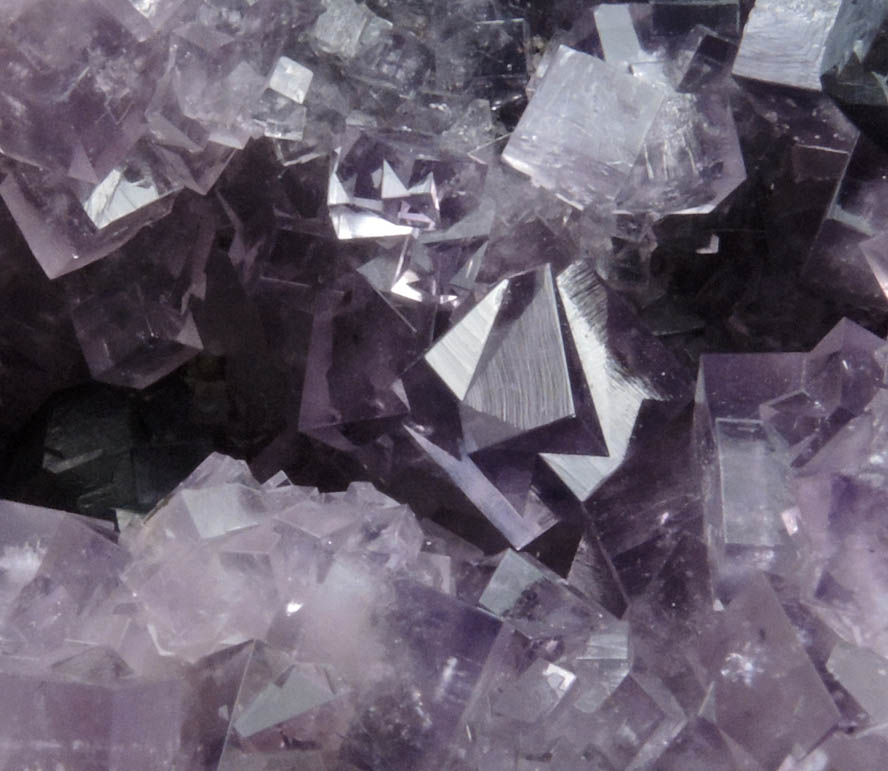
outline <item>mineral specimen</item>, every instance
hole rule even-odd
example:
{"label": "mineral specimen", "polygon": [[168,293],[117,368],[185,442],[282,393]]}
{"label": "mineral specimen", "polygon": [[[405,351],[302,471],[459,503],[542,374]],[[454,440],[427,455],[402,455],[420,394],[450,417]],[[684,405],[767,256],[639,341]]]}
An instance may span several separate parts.
{"label": "mineral specimen", "polygon": [[531,177],[535,183],[555,193],[571,204],[582,209],[600,200],[614,197],[624,183],[665,95],[663,91],[590,55],[561,46],[552,57],[529,105],[503,153],[503,160]]}
{"label": "mineral specimen", "polygon": [[820,75],[830,63],[825,59],[828,37],[842,5],[853,5],[839,0],[792,0],[786,3],[775,0],[757,0],[745,27],[742,41],[733,69],[735,75],[803,89],[820,90]]}
{"label": "mineral specimen", "polygon": [[327,771],[877,771],[888,756],[886,530],[888,251],[886,4],[880,0],[652,0],[648,3],[502,0],[8,0],[0,5],[0,641],[0,768],[4,771]]}

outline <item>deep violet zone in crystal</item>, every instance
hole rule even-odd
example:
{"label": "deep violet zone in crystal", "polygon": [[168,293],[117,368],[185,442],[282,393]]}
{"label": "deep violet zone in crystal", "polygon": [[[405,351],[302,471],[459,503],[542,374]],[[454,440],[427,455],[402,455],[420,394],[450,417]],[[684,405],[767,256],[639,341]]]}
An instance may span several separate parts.
{"label": "deep violet zone in crystal", "polygon": [[598,4],[568,0],[6,0],[0,3],[0,458],[0,771],[882,771],[888,762],[888,93],[888,6],[881,0],[675,0]]}

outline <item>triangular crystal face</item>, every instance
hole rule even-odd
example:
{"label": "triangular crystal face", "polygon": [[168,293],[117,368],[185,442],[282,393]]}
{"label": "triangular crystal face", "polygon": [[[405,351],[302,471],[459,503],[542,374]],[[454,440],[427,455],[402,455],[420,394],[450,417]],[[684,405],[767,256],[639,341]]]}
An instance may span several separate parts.
{"label": "triangular crystal face", "polygon": [[[672,405],[682,405],[691,395],[687,375],[663,344],[641,326],[633,312],[607,289],[587,262],[577,262],[555,278],[550,264],[501,282],[428,351],[424,360],[459,401],[458,407],[465,452],[473,455],[489,449],[539,454],[574,495],[584,500],[624,461],[643,415],[645,427],[657,415],[667,418]],[[664,409],[648,410],[652,403],[661,403]]]}
{"label": "triangular crystal face", "polygon": [[541,457],[576,497],[581,501],[587,499],[619,466],[624,458],[617,457],[606,457],[578,454],[542,453]]}
{"label": "triangular crystal face", "polygon": [[681,405],[690,397],[690,387],[684,370],[660,341],[642,326],[630,309],[603,284],[589,263],[577,262],[568,267],[557,278],[559,296],[569,330],[572,348],[592,399],[606,448],[601,457],[588,454],[544,453],[543,458],[575,495],[584,500],[618,467],[628,454],[643,406],[651,402]]}
{"label": "triangular crystal face", "polygon": [[805,389],[811,396],[829,406],[841,406],[858,413],[869,401],[877,388],[881,387],[884,375],[881,366],[875,357],[875,352],[886,345],[884,340],[848,319],[842,319],[806,357],[804,372]]}
{"label": "triangular crystal face", "polygon": [[468,391],[500,308],[508,285],[508,281],[502,281],[455,326],[442,337],[425,355],[425,360],[458,399],[464,399]]}
{"label": "triangular crystal face", "polygon": [[[493,333],[464,400],[465,406],[514,428],[512,436],[533,430],[573,415],[575,408],[563,343],[551,269],[547,266],[534,272],[517,277],[510,282],[508,302],[501,310]],[[497,432],[470,432],[469,426],[464,425],[468,446],[477,449],[511,438]]]}
{"label": "triangular crystal face", "polygon": [[511,502],[468,456],[462,452],[455,457],[407,426],[407,431],[419,447],[464,494],[473,504],[506,538],[517,549],[522,548],[551,528],[558,520],[550,510],[542,508],[529,516],[518,511]]}
{"label": "triangular crystal face", "polygon": [[218,763],[200,766],[218,771],[239,771],[246,768],[265,768],[270,758],[282,751],[293,768],[312,761],[301,752],[335,754],[341,740],[341,705],[327,706],[339,699],[340,694],[329,672],[322,666],[295,662],[290,654],[257,641],[207,657],[201,670],[204,675],[202,694],[207,700],[203,710],[228,726],[221,750],[217,750]]}
{"label": "triangular crystal face", "polygon": [[497,417],[477,410],[462,403],[459,409],[463,433],[466,443],[466,450],[470,453],[500,444],[523,434],[520,428],[505,422]]}
{"label": "triangular crystal face", "polygon": [[384,199],[407,197],[410,193],[395,173],[388,161],[383,161],[381,180],[381,197]]}

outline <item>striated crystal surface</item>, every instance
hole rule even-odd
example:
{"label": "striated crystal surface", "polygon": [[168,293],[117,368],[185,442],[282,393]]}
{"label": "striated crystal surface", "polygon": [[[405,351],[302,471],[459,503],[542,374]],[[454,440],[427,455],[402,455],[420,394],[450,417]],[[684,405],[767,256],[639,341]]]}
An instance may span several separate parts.
{"label": "striated crystal surface", "polygon": [[791,0],[785,3],[774,0],[758,0],[749,15],[733,70],[735,75],[801,89],[821,90],[820,77],[827,62],[827,43],[830,32],[843,4],[841,0]]}
{"label": "striated crystal surface", "polygon": [[648,3],[502,0],[8,0],[0,6],[0,500],[0,769],[319,771],[872,771],[884,767],[888,612],[885,550],[888,287],[885,4],[879,0],[652,0]]}
{"label": "striated crystal surface", "polygon": [[[513,167],[530,176],[534,183],[552,191],[569,203],[581,209],[598,200],[614,197],[624,183],[665,95],[663,91],[583,52],[562,45],[554,53],[528,107],[503,153],[503,159]],[[621,126],[622,130],[606,129],[594,132],[592,127],[610,123],[612,127]]]}

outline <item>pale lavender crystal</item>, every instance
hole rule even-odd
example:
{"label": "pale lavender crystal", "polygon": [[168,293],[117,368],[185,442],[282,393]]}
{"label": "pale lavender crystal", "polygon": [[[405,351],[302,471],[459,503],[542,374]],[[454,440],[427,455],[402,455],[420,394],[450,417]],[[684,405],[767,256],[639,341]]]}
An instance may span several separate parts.
{"label": "pale lavender crystal", "polygon": [[283,55],[277,62],[268,82],[268,86],[262,94],[256,107],[253,112],[253,119],[265,136],[291,141],[297,141],[303,139],[303,131],[306,121],[306,109],[303,105],[313,76],[313,71]]}
{"label": "pale lavender crystal", "polygon": [[530,176],[534,183],[551,191],[581,210],[595,201],[614,197],[626,180],[648,130],[666,93],[592,56],[561,45],[550,61],[529,105],[503,153],[503,159],[513,167]]}
{"label": "pale lavender crystal", "polygon": [[888,704],[885,697],[886,678],[888,680],[888,662],[880,656],[867,649],[840,642],[834,648],[827,663],[828,670],[867,712],[869,718],[873,724],[883,723],[888,715]]}
{"label": "pale lavender crystal", "polygon": [[[4,535],[0,675],[9,694],[26,688],[33,695],[21,700],[20,717],[0,729],[9,762],[60,763],[80,767],[96,754],[111,768],[271,768],[277,760],[303,767],[372,767],[436,770],[446,760],[466,710],[485,686],[487,663],[500,637],[501,619],[438,588],[446,585],[449,556],[434,552],[449,543],[467,564],[481,556],[452,537],[437,536],[438,547],[429,542],[410,510],[362,483],[334,495],[292,486],[284,475],[259,485],[242,462],[210,455],[144,523],[132,523],[117,546],[103,528],[90,528],[71,515],[4,502],[0,514]],[[91,704],[87,720],[67,700]],[[76,549],[78,559],[66,562],[66,547]]]}
{"label": "pale lavender crystal", "polygon": [[76,639],[76,630],[88,615],[94,612],[120,584],[120,573],[127,559],[126,552],[113,541],[113,535],[99,533],[75,518],[62,512],[3,502],[2,516],[4,570],[0,630],[8,650],[28,649],[33,652],[54,649],[70,635]]}
{"label": "pale lavender crystal", "polygon": [[135,185],[139,197],[135,201],[120,186],[122,179],[119,171],[111,171],[112,180],[106,194],[99,188],[103,185],[80,182],[23,164],[15,164],[0,185],[0,194],[44,272],[51,278],[76,270],[113,252],[132,238],[141,227],[168,214],[172,206],[171,198],[160,194],[152,177],[145,178],[145,187]]}
{"label": "pale lavender crystal", "polygon": [[[594,753],[588,732],[599,711],[623,686],[629,672],[629,626],[609,615],[530,557],[509,551],[501,559],[480,597],[480,604],[501,617],[505,625],[489,660],[485,698],[475,702],[467,716],[467,736],[458,741],[459,753],[484,768],[509,768],[508,758],[516,753],[528,759],[552,751],[554,768],[574,768],[570,760]],[[602,713],[602,724],[608,724],[610,717]]]}
{"label": "pale lavender crystal", "polygon": [[759,414],[759,405],[781,395],[798,390],[802,383],[804,354],[754,354],[744,356],[712,355],[702,358],[697,388],[695,415],[698,461],[701,465],[707,540],[711,550],[710,557],[720,574],[727,576],[744,564],[755,563],[772,570],[788,570],[795,550],[780,514],[792,505],[784,473],[780,467],[778,455],[769,442],[765,426]]}
{"label": "pale lavender crystal", "polygon": [[0,613],[5,620],[19,593],[36,575],[58,525],[58,519],[53,513],[23,504],[3,502],[2,538],[3,550],[2,555],[3,569],[0,599]]}
{"label": "pale lavender crystal", "polygon": [[633,633],[632,642],[634,667],[666,682],[674,698],[689,715],[698,713],[704,708],[710,680],[700,671],[698,653],[694,646],[701,630],[709,628],[718,619],[713,614],[713,591],[706,559],[706,545],[693,536],[685,535],[675,545],[658,574],[652,577],[647,586],[630,603],[628,618]]}
{"label": "pale lavender crystal", "polygon": [[359,766],[364,764],[395,769],[436,769],[449,752],[450,745],[481,678],[484,666],[499,636],[501,623],[484,612],[420,585],[407,581],[394,583],[394,602],[379,615],[381,631],[399,643],[392,647],[389,671],[382,674],[375,694],[369,694],[359,701],[359,712],[346,737],[342,755]]}
{"label": "pale lavender crystal", "polygon": [[[884,583],[882,576],[885,555],[870,545],[873,539],[878,539],[881,526],[875,513],[883,504],[885,496],[881,486],[837,474],[825,473],[800,481],[798,497],[800,514],[798,528],[810,547],[802,586],[803,594],[829,626],[845,639],[863,644],[882,655],[888,654],[888,642],[883,631],[887,610],[883,601]],[[839,449],[846,463],[856,456],[862,459],[871,453],[869,440],[872,436],[870,416],[866,415],[850,423],[821,451],[827,454]],[[845,440],[855,433],[864,441],[849,445]]]}
{"label": "pale lavender crystal", "polygon": [[663,771],[735,771],[737,766],[731,756],[729,748],[723,736],[715,725],[701,717],[691,721],[683,728],[657,762],[657,768]]}
{"label": "pale lavender crystal", "polygon": [[5,699],[13,700],[17,708],[8,711],[0,732],[0,763],[9,768],[100,768],[141,771],[160,768],[187,769],[182,746],[181,723],[186,711],[185,686],[180,680],[132,682],[120,677],[107,682],[75,679],[59,673],[49,677],[38,671],[28,675],[26,666],[17,672],[7,671],[0,674],[0,684]]}
{"label": "pale lavender crystal", "polygon": [[[4,440],[51,390],[89,375],[133,407],[127,428],[83,409],[93,445],[67,439],[56,401],[26,427],[0,477],[8,495],[75,496],[79,506],[110,503],[118,527],[20,503],[0,504],[0,768],[136,771],[872,771],[885,765],[888,710],[888,533],[888,347],[880,336],[888,303],[888,164],[875,132],[883,102],[884,10],[876,0],[651,0],[650,4],[456,0],[7,0],[0,12],[0,218],[0,376],[17,383],[0,391]],[[115,483],[145,459],[124,449],[142,432],[176,443],[186,408],[216,441],[251,462],[212,454],[143,518],[81,480],[98,467]],[[19,271],[30,250],[46,275]],[[700,361],[695,406],[689,368]],[[813,345],[843,311],[868,327],[844,319]]]}
{"label": "pale lavender crystal", "polygon": [[166,54],[158,38],[139,43],[100,2],[85,2],[77,5],[51,0],[6,4],[0,14],[0,43],[4,65],[0,78],[4,121],[0,130],[0,149],[8,156],[96,185],[124,160],[142,132],[144,111],[151,97],[153,83],[163,70]]}
{"label": "pale lavender crystal", "polygon": [[732,72],[737,76],[810,90],[821,90],[820,77],[824,67],[824,55],[828,37],[842,4],[840,0],[758,0],[744,29],[739,52]]}
{"label": "pale lavender crystal", "polygon": [[164,27],[185,3],[185,0],[103,0],[105,7],[112,11],[116,18],[125,25],[140,39],[145,38]]}
{"label": "pale lavender crystal", "polygon": [[617,197],[617,206],[630,211],[644,211],[660,213],[705,213],[711,211],[747,178],[729,101],[718,93],[704,93],[698,94],[672,94],[662,102],[623,190]]}
{"label": "pale lavender crystal", "polygon": [[620,631],[625,632],[616,618],[592,601],[580,595],[563,581],[526,555],[508,551],[497,567],[479,600],[479,604],[501,617],[532,640],[557,641],[561,649],[571,655],[581,658],[596,658],[586,654],[588,648],[613,635],[616,640],[620,640]]}
{"label": "pale lavender crystal", "polygon": [[827,767],[846,769],[850,771],[866,771],[879,766],[888,750],[888,743],[883,737],[876,734],[858,737],[850,737],[839,733],[835,733],[796,765],[789,765],[790,771],[807,771],[811,768]]}
{"label": "pale lavender crystal", "polygon": [[[729,706],[715,721],[765,767],[806,768],[833,761],[833,740],[814,748],[842,708],[841,720],[857,728],[881,722],[885,709],[879,684],[884,672],[885,639],[884,570],[878,512],[884,507],[885,342],[880,338],[847,320],[840,322],[810,353],[703,358],[698,386],[697,425],[702,460],[711,559],[721,581],[721,590],[733,598],[722,623],[727,625],[735,608],[744,607],[743,635],[725,630],[724,655],[715,692],[715,716],[719,715],[718,689],[725,689],[724,703]],[[769,718],[756,683],[772,669],[798,680],[783,685],[780,698],[798,701],[814,712],[793,725],[784,712]],[[853,768],[877,750],[873,744],[836,741],[835,752]],[[774,581],[795,628],[790,627],[769,584],[754,572],[755,567],[783,577]],[[780,725],[780,730],[744,724],[753,713]],[[748,472],[756,459],[764,465],[751,477]],[[738,455],[737,432],[742,431],[744,452]],[[810,659],[799,654],[798,639],[803,641]],[[783,659],[794,648],[795,666]],[[822,684],[828,685],[833,698],[828,698]],[[714,452],[718,468],[709,465]],[[794,738],[781,732],[800,731]]]}
{"label": "pale lavender crystal", "polygon": [[352,0],[323,0],[323,10],[311,30],[311,38],[314,46],[319,50],[348,60],[356,56],[362,48],[375,41],[392,25],[375,14],[367,7]]}
{"label": "pale lavender crystal", "polygon": [[341,732],[345,730],[353,711],[344,696],[347,692],[343,684],[321,666],[296,663],[287,654],[256,641],[241,647],[224,651],[198,663],[198,669],[204,678],[219,677],[214,673],[222,667],[223,684],[228,691],[217,711],[228,726],[223,749],[217,766],[218,770],[243,768],[264,760],[282,746],[291,746],[290,763],[332,763],[342,742]]}
{"label": "pale lavender crystal", "polygon": [[290,19],[288,8],[279,0],[260,0],[239,11],[201,0],[196,10],[178,25],[170,47],[173,71],[168,86],[175,98],[166,119],[183,127],[196,123],[204,140],[235,148],[242,148],[253,134],[252,111],[272,75],[284,33],[283,27]]}
{"label": "pale lavender crystal", "polygon": [[551,663],[538,659],[513,683],[506,687],[497,697],[493,704],[493,713],[508,717],[522,723],[532,724],[544,718],[560,704],[576,681],[576,675],[569,671]]}
{"label": "pale lavender crystal", "polygon": [[[674,72],[676,63],[667,59],[661,50],[645,50],[636,32],[636,24],[628,5],[600,5],[594,11],[595,22],[606,62],[647,82],[663,93],[663,99],[639,149],[629,176],[616,196],[618,209],[663,215],[669,213],[704,213],[712,210],[745,179],[746,174],[736,129],[727,98],[715,88],[701,88],[711,80],[715,84],[724,72],[724,66],[706,58],[706,52],[695,51],[702,54],[694,72]],[[696,36],[691,35],[685,45],[692,47],[683,66],[690,70],[694,69],[694,48],[701,48],[705,41],[712,50],[714,37],[706,38],[701,27]],[[697,93],[676,93],[671,87],[675,84],[692,85]],[[730,46],[724,41],[720,41],[729,49],[720,54],[728,59]],[[707,66],[712,71],[708,76],[698,69]]]}
{"label": "pale lavender crystal", "polygon": [[[701,364],[695,422],[699,460],[702,464],[708,540],[714,561],[725,578],[746,563],[782,573],[794,570],[795,559],[806,550],[794,537],[798,526],[790,468],[795,467],[810,475],[830,466],[839,447],[855,434],[855,416],[861,421],[882,388],[885,375],[876,355],[884,346],[883,340],[844,319],[808,354],[770,354],[704,357]],[[756,378],[747,378],[751,367],[757,371]],[[816,484],[815,479],[805,479],[803,485]]]}
{"label": "pale lavender crystal", "polygon": [[305,109],[299,104],[307,86],[304,72],[295,87],[280,65],[279,50],[292,10],[279,0],[260,0],[241,13],[201,2],[182,9],[176,0],[165,3],[119,0],[86,3],[75,12],[66,5],[48,1],[4,9],[2,45],[9,65],[1,76],[12,121],[4,119],[0,148],[19,163],[11,165],[0,192],[39,262],[51,278],[75,270],[110,253],[134,236],[142,226],[169,213],[169,198],[185,186],[206,194],[232,156],[230,148],[242,148],[254,134],[300,139]]}
{"label": "pale lavender crystal", "polygon": [[635,766],[644,767],[654,762],[661,755],[669,740],[679,731],[684,719],[645,688],[642,681],[630,675],[622,679],[618,686],[597,708],[578,702],[561,714],[555,722],[556,730],[569,738],[572,744],[594,762],[591,767],[622,769]]}
{"label": "pale lavender crystal", "polygon": [[776,768],[791,752],[811,750],[837,722],[838,712],[830,696],[799,641],[774,592],[764,577],[758,576],[750,580],[726,608],[709,644],[703,651],[713,682],[714,718],[717,725],[765,768]]}
{"label": "pale lavender crystal", "polygon": [[636,33],[630,7],[626,4],[614,4],[612,5],[601,5],[593,9],[595,25],[600,40],[604,58],[607,62],[622,69],[631,71],[636,66],[643,66],[648,60],[653,58],[644,51]]}
{"label": "pale lavender crystal", "polygon": [[139,236],[128,248],[62,280],[68,296],[72,321],[86,361],[94,378],[109,383],[142,388],[159,379],[195,355],[203,346],[192,312],[192,305],[200,301],[205,291],[205,270],[217,221],[211,207],[193,202],[179,205],[164,222],[161,230],[151,228]]}

